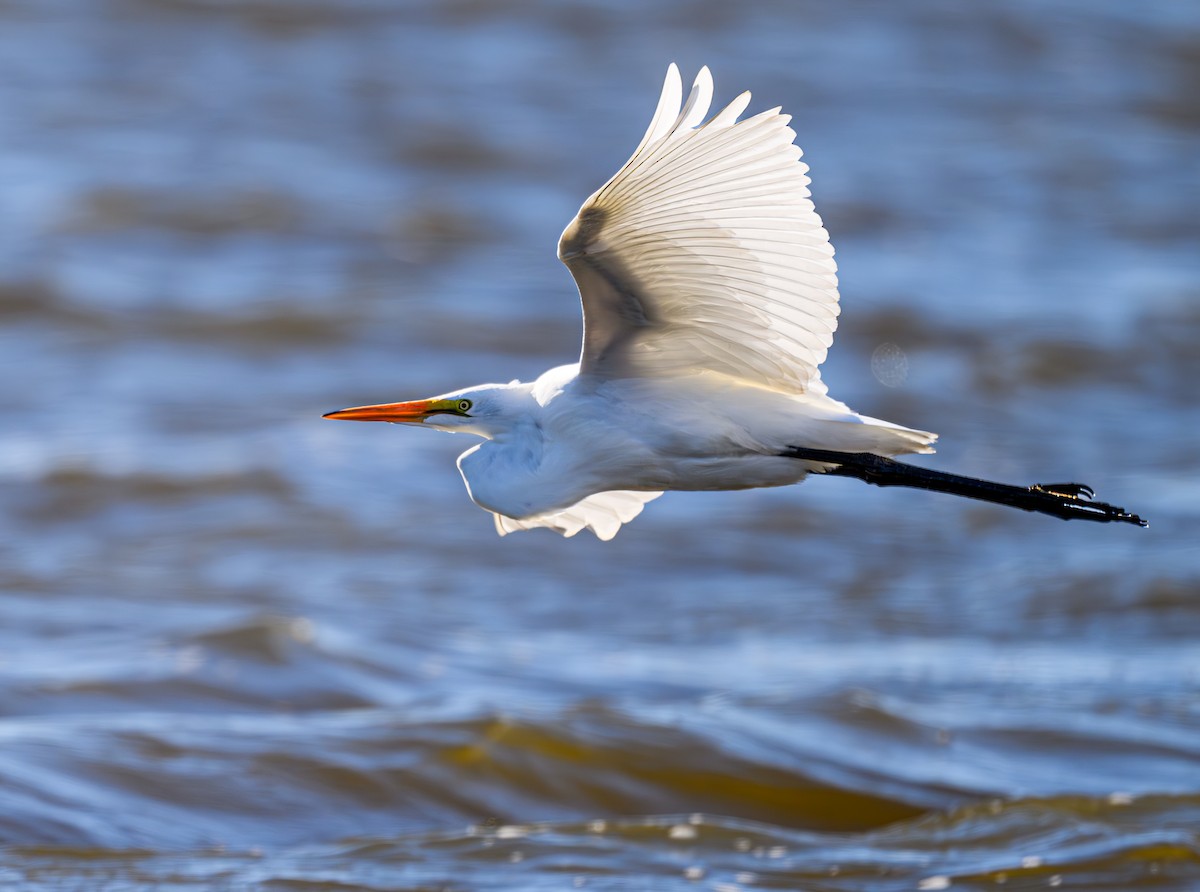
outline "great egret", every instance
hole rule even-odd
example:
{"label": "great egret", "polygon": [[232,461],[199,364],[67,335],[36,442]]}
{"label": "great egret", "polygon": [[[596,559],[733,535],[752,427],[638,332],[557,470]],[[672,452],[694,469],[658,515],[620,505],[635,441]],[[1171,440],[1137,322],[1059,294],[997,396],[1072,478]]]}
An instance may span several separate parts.
{"label": "great egret", "polygon": [[584,332],[580,362],[551,369],[531,383],[490,384],[458,390],[431,399],[347,408],[325,418],[417,424],[484,438],[458,458],[458,466],[473,501],[493,514],[499,534],[544,526],[569,536],[586,527],[606,541],[666,490],[722,490],[795,484],[811,473],[853,476],[874,484],[919,487],[1067,518],[1146,524],[1121,508],[1092,500],[1093,492],[1081,484],[1009,486],[893,462],[895,454],[932,452],[936,435],[858,414],[829,396],[818,369],[831,343],[839,309],[833,248],[809,197],[808,180],[788,117],[775,108],[739,121],[751,98],[747,91],[706,122],[714,86],[708,69],[702,67],[684,104],[679,69],[671,63],[650,127],[631,157],[610,180],[586,200],[559,240],[558,255],[576,279],[583,306]]}

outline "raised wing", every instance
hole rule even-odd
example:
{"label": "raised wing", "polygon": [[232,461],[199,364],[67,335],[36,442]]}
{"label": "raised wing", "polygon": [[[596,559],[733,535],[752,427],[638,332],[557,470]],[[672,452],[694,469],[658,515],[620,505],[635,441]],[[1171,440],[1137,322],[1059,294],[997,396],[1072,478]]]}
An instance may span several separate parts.
{"label": "raised wing", "polygon": [[580,374],[604,377],[655,376],[707,369],[787,392],[825,392],[817,371],[832,341],[838,310],[836,267],[827,233],[809,198],[807,171],[787,117],[777,108],[738,122],[751,97],[745,92],[704,124],[713,92],[710,72],[702,67],[687,101],[680,109],[682,91],[678,68],[670,65],[656,113],[639,147],[616,175],[586,201],[559,241],[559,255],[578,283],[585,317]]}
{"label": "raised wing", "polygon": [[511,532],[543,527],[552,529],[566,537],[571,537],[584,528],[590,528],[600,540],[608,541],[613,538],[621,526],[638,516],[646,503],[661,496],[662,492],[622,491],[610,491],[594,494],[567,508],[518,520],[493,513],[498,533],[503,536]]}

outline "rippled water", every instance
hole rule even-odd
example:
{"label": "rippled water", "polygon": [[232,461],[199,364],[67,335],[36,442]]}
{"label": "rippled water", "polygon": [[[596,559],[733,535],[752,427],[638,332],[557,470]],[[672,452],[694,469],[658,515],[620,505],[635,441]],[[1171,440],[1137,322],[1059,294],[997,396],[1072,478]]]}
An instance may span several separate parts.
{"label": "rippled water", "polygon": [[[1200,887],[1200,259],[1200,17],[1188,3],[909,3],[411,4],[364,0],[11,0],[0,7],[0,172],[6,223],[0,246],[0,880],[9,889],[805,889],[1186,889]],[[468,441],[426,432],[323,422],[320,413],[345,405],[423,396],[476,382],[531,376],[577,352],[577,300],[552,248],[562,226],[640,137],[668,61],[714,67],[719,100],[751,87],[756,110],[781,103],[793,114],[841,265],[845,315],[824,377],[855,409],[942,434],[936,467],[1023,483],[1076,478],[1151,520],[1150,530],[1069,523],[932,495],[828,479],[790,490],[665,496],[610,543],[531,532],[502,539],[466,497],[452,463]]]}

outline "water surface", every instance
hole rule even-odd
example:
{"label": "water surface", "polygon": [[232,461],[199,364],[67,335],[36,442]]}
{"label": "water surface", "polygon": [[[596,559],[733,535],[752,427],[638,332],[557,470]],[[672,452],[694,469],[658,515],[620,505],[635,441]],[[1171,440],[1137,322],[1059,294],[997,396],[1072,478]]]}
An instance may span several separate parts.
{"label": "water surface", "polygon": [[[1200,433],[1199,14],[1166,0],[1107,10],[1072,0],[1000,4],[617,4],[11,0],[0,9],[0,172],[7,220],[0,246],[0,876],[13,889],[221,889],[1187,889],[1200,885]],[[1150,530],[1072,523],[932,495],[830,479],[787,490],[664,496],[610,543],[539,532],[496,538],[489,518],[468,502],[452,463],[468,440],[426,432],[321,421],[320,413],[346,405],[419,397],[483,381],[530,377],[577,354],[579,308],[553,243],[581,200],[621,163],[641,135],[668,61],[714,67],[719,101],[750,87],[756,109],[785,105],[813,170],[815,197],[838,249],[845,313],[824,378],[855,409],[943,435],[932,466],[1020,483],[1079,479],[1151,520]]]}

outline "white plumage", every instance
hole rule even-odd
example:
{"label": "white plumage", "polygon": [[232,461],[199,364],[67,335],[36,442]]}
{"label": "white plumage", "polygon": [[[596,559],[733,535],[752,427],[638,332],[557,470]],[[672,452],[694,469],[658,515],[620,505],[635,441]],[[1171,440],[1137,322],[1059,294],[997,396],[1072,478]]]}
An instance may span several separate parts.
{"label": "white plumage", "polygon": [[649,129],[628,162],[584,204],[559,241],[559,256],[576,280],[583,304],[584,336],[579,363],[551,369],[533,382],[477,386],[425,400],[358,407],[328,414],[333,418],[421,424],[484,438],[457,461],[472,500],[493,513],[499,534],[544,526],[570,537],[585,527],[606,541],[664,491],[737,489],[795,484],[812,472],[851,476],[876,484],[919,487],[1071,519],[1146,524],[1139,516],[1093,499],[1090,487],[1072,483],[1019,487],[900,464],[891,455],[932,452],[936,435],[857,414],[829,396],[818,372],[836,329],[838,295],[833,248],[809,197],[807,172],[787,117],[776,108],[739,121],[751,98],[744,93],[706,122],[713,91],[710,73],[702,68],[685,103],[677,67],[671,64]]}

